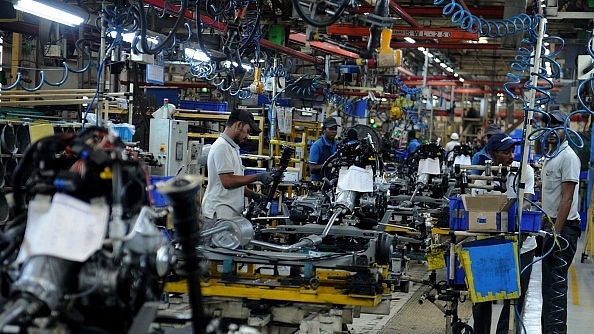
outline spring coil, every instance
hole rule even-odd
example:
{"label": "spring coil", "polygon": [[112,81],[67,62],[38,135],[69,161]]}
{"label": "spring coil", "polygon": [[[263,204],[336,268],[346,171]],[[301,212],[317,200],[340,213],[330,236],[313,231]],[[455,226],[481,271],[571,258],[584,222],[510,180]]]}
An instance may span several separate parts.
{"label": "spring coil", "polygon": [[337,94],[328,89],[324,89],[323,94],[326,100],[340,109],[345,111],[349,109],[346,109],[353,103],[349,103],[348,98]]}
{"label": "spring coil", "polygon": [[[321,87],[319,82],[320,78],[316,76],[307,75],[296,79],[291,77],[286,81],[287,88],[290,89],[298,95],[303,96],[311,96]],[[303,79],[310,79],[311,83],[307,86],[302,86],[297,83]]]}
{"label": "spring coil", "polygon": [[401,78],[399,77],[395,77],[394,80],[394,82],[403,93],[409,95],[415,95],[421,92],[422,90],[422,88],[411,88],[404,84]]}
{"label": "spring coil", "polygon": [[[409,119],[413,125],[417,126],[420,129],[427,129],[429,125],[425,122],[423,122],[418,118],[417,114],[412,107],[406,107],[402,109],[404,113],[404,114],[408,115]],[[424,108],[420,113],[420,116],[423,117],[426,115]]]}
{"label": "spring coil", "polygon": [[474,33],[478,33],[480,36],[493,38],[498,37],[502,37],[516,33],[516,32],[534,30],[538,25],[538,20],[525,14],[520,14],[505,20],[497,21],[488,21],[473,15],[455,0],[434,0],[434,5],[440,6],[444,6],[443,11],[443,15],[447,16],[451,16],[451,21],[456,24],[460,25],[461,29]]}
{"label": "spring coil", "polygon": [[[549,317],[549,329],[553,329],[551,333],[560,333],[559,326],[563,327],[565,323],[563,320],[565,311],[564,307],[556,306],[555,300],[564,300],[566,297],[565,287],[567,286],[567,279],[562,271],[568,264],[563,258],[562,251],[569,246],[568,241],[564,238],[558,235],[555,237],[559,243],[564,242],[565,246],[554,250],[553,255],[556,264],[552,269],[551,276],[552,274],[553,280],[551,287],[551,295],[552,293],[551,301],[552,307],[550,312],[547,316]],[[548,330],[547,328],[542,330]]]}

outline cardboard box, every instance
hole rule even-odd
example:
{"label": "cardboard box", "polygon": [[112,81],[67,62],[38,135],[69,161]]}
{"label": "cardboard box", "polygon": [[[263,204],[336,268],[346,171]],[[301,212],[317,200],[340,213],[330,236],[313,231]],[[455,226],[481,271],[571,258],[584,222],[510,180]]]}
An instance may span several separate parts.
{"label": "cardboard box", "polygon": [[505,195],[463,195],[462,199],[465,209],[469,214],[469,220],[468,231],[479,232],[485,231],[492,232],[508,232],[508,221],[509,211],[515,202],[514,199],[508,201],[507,196]]}

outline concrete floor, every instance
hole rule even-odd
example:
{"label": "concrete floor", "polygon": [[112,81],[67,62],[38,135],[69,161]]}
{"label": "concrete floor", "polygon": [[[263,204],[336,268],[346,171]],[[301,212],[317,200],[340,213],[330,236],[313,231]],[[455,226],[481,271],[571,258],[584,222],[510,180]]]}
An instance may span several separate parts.
{"label": "concrete floor", "polygon": [[[392,297],[390,314],[385,316],[365,314],[355,319],[354,323],[347,326],[349,334],[369,334],[373,333],[390,334],[438,334],[442,333],[449,334],[445,329],[445,319],[442,312],[429,302],[419,305],[418,300],[420,295],[426,287],[415,284],[409,293],[395,292]],[[593,327],[590,321],[594,307],[594,261],[590,258],[581,263],[581,255],[584,251],[584,236],[579,241],[578,250],[569,272],[568,317],[568,333],[575,334],[590,333],[594,332]],[[538,261],[534,266],[529,287],[523,319],[526,334],[542,334],[540,327],[540,315],[542,302],[540,285],[542,274],[540,263]],[[409,274],[414,277],[425,278],[428,274],[425,264],[411,261]],[[471,302],[459,303],[458,310],[461,320],[472,325],[471,312]],[[191,326],[180,326],[176,327],[163,327],[161,333],[172,334],[192,334]],[[502,303],[494,305],[492,322],[495,327],[500,312]]]}

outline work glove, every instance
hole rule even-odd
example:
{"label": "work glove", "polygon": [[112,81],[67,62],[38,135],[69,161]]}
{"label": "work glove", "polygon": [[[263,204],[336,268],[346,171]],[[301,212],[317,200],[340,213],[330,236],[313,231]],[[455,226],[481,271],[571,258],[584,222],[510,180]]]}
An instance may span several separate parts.
{"label": "work glove", "polygon": [[268,185],[274,181],[274,174],[269,172],[263,172],[265,173],[261,173],[257,174],[257,178],[256,181],[258,181],[262,183],[264,185]]}

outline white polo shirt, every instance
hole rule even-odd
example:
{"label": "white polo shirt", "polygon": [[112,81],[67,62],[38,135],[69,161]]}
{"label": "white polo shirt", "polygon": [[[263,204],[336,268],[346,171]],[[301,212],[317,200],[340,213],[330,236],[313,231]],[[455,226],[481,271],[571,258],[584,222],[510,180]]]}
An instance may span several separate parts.
{"label": "white polo shirt", "polygon": [[580,219],[578,208],[579,198],[579,178],[581,165],[579,157],[569,145],[567,141],[564,141],[559,148],[558,154],[552,158],[546,158],[543,164],[542,173],[542,208],[546,214],[552,218],[557,218],[561,197],[562,182],[571,182],[576,183],[574,190],[572,204],[568,215],[567,220],[576,220]]}
{"label": "white polo shirt", "polygon": [[213,143],[209,152],[207,160],[207,168],[208,184],[202,202],[202,213],[204,217],[212,219],[216,212],[217,219],[226,218],[233,218],[241,215],[245,205],[244,190],[244,186],[232,189],[227,189],[223,186],[219,175],[229,173],[236,175],[244,175],[244,167],[240,155],[239,146],[226,134],[222,133],[218,139]]}

